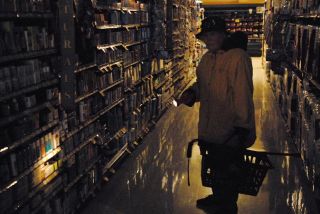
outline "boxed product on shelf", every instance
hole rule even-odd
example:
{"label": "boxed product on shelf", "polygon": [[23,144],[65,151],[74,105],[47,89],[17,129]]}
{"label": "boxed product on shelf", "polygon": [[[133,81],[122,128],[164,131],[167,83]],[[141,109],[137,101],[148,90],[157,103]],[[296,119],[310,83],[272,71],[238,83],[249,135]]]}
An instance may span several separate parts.
{"label": "boxed product on shelf", "polygon": [[127,145],[131,142],[132,142],[134,141],[129,141],[128,134],[129,133],[125,133],[119,140],[119,147],[122,148],[126,145]]}
{"label": "boxed product on shelf", "polygon": [[[317,126],[319,102],[319,95],[317,91],[314,91],[314,83],[309,81],[317,81],[317,76],[318,70],[317,66],[318,44],[318,31],[317,27],[294,23],[289,25],[290,29],[288,32],[287,38],[279,43],[287,43],[283,45],[288,48],[288,61],[296,67],[295,70],[287,69],[284,73],[284,88],[279,83],[279,78],[275,78],[273,74],[271,76],[271,81],[274,89],[287,96],[288,104],[287,110],[288,116],[287,122],[299,152],[301,152],[303,162],[304,170],[310,183],[312,184],[314,192],[317,194],[319,189],[319,164],[317,144],[318,127]],[[295,73],[299,73],[299,75],[294,74],[290,77],[288,72]],[[289,39],[293,37],[293,41]]]}
{"label": "boxed product on shelf", "polygon": [[[58,99],[58,88],[50,88],[46,90],[41,90],[37,93],[33,94],[33,93],[28,95],[22,96],[17,97],[10,100],[7,100],[0,103],[0,117],[5,121],[3,121],[1,126],[8,125],[8,123],[16,121],[15,119],[10,119],[16,115],[17,119],[23,117],[24,116],[23,112],[30,109],[38,107],[40,110],[45,109],[46,106],[42,106],[51,101],[54,101]],[[44,117],[47,116],[43,111],[41,114],[41,122],[46,120]],[[48,111],[51,117],[53,116],[54,111]],[[32,113],[34,111],[31,111],[31,115]],[[21,117],[19,115],[21,112]],[[50,117],[49,119],[46,119],[50,121]]]}
{"label": "boxed product on shelf", "polygon": [[320,125],[319,127],[320,119],[320,111],[319,113],[320,107],[320,101],[318,96],[313,104],[312,109],[313,113],[312,114],[312,122],[311,127],[312,129],[311,136],[314,152],[313,156],[314,174],[314,189],[320,188],[319,187],[317,181],[317,176],[320,176],[320,146],[319,142],[320,134]]}
{"label": "boxed product on shelf", "polygon": [[29,115],[19,120],[17,120],[12,123],[8,124],[0,130],[0,138],[1,142],[0,144],[0,148],[2,148],[6,146],[11,146],[16,144],[20,142],[18,141],[24,142],[26,137],[33,134],[35,131],[39,131],[39,129],[45,126],[52,126],[58,118],[58,111],[59,110],[55,109],[53,111],[45,110],[32,114]]}
{"label": "boxed product on shelf", "polygon": [[145,101],[150,98],[150,97],[153,93],[153,84],[151,79],[145,79],[143,83],[135,88],[133,92],[127,95],[126,101],[125,104],[125,108],[127,113],[131,111],[137,110],[141,105],[145,104]]}
{"label": "boxed product on shelf", "polygon": [[[50,65],[50,62],[37,59],[32,60],[28,60],[20,62],[19,65],[5,66],[0,68],[0,95],[6,95],[8,94],[36,84],[47,81],[53,81],[55,77],[54,70]],[[48,82],[48,85],[53,84],[50,82]]]}
{"label": "boxed product on shelf", "polygon": [[[319,55],[319,31],[318,27],[304,25],[298,24],[291,24],[290,27],[292,28],[291,35],[293,38],[292,42],[290,39],[292,45],[289,50],[290,60],[299,70],[309,74],[313,78],[318,82],[318,67],[319,61],[317,56]],[[288,37],[290,38],[290,34]]]}
{"label": "boxed product on shelf", "polygon": [[115,63],[115,62],[119,62],[123,58],[123,54],[122,50],[117,49],[113,51],[97,51],[97,64],[102,66],[103,65]]}
{"label": "boxed product on shelf", "polygon": [[159,72],[165,68],[164,60],[162,59],[154,58],[152,61],[151,70],[153,71],[150,73],[155,74]]}
{"label": "boxed product on shelf", "polygon": [[97,148],[96,146],[92,144],[89,144],[83,148],[77,153],[76,152],[76,157],[77,173],[79,174],[83,173],[83,172],[92,162],[96,157],[97,159]]}
{"label": "boxed product on shelf", "polygon": [[[62,213],[62,207],[61,200],[59,197],[48,200],[51,194],[58,190],[61,186],[62,185],[62,181],[61,177],[59,177],[55,179],[49,184],[45,187],[43,192],[40,192],[38,199],[41,203],[41,206],[38,201],[38,203],[32,203],[32,209],[33,211],[37,210],[36,214],[37,213],[41,213],[45,214],[54,213]],[[45,202],[45,204],[42,203]]]}
{"label": "boxed product on shelf", "polygon": [[100,13],[96,13],[95,16],[95,24],[97,27],[98,28],[104,29],[105,26],[112,25],[121,25],[121,13],[120,11],[112,10],[108,10],[110,11],[105,11]]}
{"label": "boxed product on shelf", "polygon": [[301,129],[302,127],[301,138],[301,155],[303,160],[304,168],[305,171],[309,181],[312,183],[315,181],[313,181],[314,175],[314,157],[315,153],[314,142],[311,138],[310,133],[312,128],[305,123],[303,123]]}
{"label": "boxed product on shelf", "polygon": [[104,90],[106,88],[119,81],[123,78],[122,71],[122,69],[118,67],[114,67],[111,71],[105,74],[106,75],[99,76],[98,83],[98,87],[100,90]]}
{"label": "boxed product on shelf", "polygon": [[318,27],[314,26],[309,26],[296,24],[292,26],[295,28],[295,34],[294,32],[296,47],[295,45],[291,51],[295,54],[293,54],[293,63],[302,71],[310,75],[315,81],[319,81],[319,60],[317,56],[319,55],[319,45],[320,41],[319,38],[320,32]]}
{"label": "boxed product on shelf", "polygon": [[133,46],[129,48],[131,49],[123,52],[123,56],[124,66],[126,67],[131,65],[129,64],[135,63],[141,60],[142,58],[142,50],[141,52],[142,45],[136,45],[138,46]]}
{"label": "boxed product on shelf", "polygon": [[95,44],[98,46],[109,45],[113,45],[121,43],[124,41],[125,41],[124,33],[120,31],[103,31],[96,34],[95,35]]}
{"label": "boxed product on shelf", "polygon": [[126,12],[121,14],[121,24],[123,25],[140,24],[140,12]]}
{"label": "boxed product on shelf", "polygon": [[98,176],[97,178],[97,174],[98,172],[97,167],[93,167],[87,174],[85,177],[83,177],[79,183],[78,188],[80,189],[78,189],[80,196],[81,200],[84,201],[88,198],[90,193],[94,188],[97,182]]}
{"label": "boxed product on shelf", "polygon": [[151,35],[150,28],[148,27],[143,27],[145,28],[141,28],[141,40],[144,40],[145,41],[150,39]]}
{"label": "boxed product on shelf", "polygon": [[141,46],[141,58],[144,59],[148,58],[149,55],[150,57],[149,46],[148,48],[148,43],[143,43]]}
{"label": "boxed product on shelf", "polygon": [[120,9],[121,7],[121,2],[120,2],[117,0],[111,0],[107,1],[103,0],[95,0],[93,1],[92,1],[94,5],[104,8],[109,8]]}
{"label": "boxed product on shelf", "polygon": [[263,33],[262,26],[263,28],[262,21],[262,14],[254,14],[242,13],[234,14],[229,14],[226,19],[227,25],[229,32],[233,32],[240,31],[246,32],[249,36],[250,37],[255,37],[260,38],[262,33]]}
{"label": "boxed product on shelf", "polygon": [[73,181],[77,176],[76,163],[76,158],[75,154],[73,154],[66,160],[65,165],[64,164],[65,170],[63,175],[63,179],[64,187],[67,187],[69,183]]}
{"label": "boxed product on shelf", "polygon": [[98,27],[102,26],[107,25],[109,24],[107,18],[106,19],[106,14],[104,13],[96,13],[95,16],[95,25]]}
{"label": "boxed product on shelf", "polygon": [[[50,163],[51,164],[41,166],[36,169],[37,174],[33,174],[29,179],[28,176],[26,176],[22,178],[12,187],[13,191],[13,195],[14,199],[13,199],[16,205],[19,204],[18,207],[22,205],[23,205],[23,208],[18,208],[21,213],[24,208],[29,209],[29,208],[33,210],[34,209],[41,203],[41,199],[44,199],[44,197],[49,197],[47,196],[51,193],[46,192],[47,188],[44,188],[42,192],[37,190],[37,186],[41,183],[46,184],[50,183],[50,185],[55,183],[56,182],[52,182],[57,176],[58,165]],[[32,196],[30,196],[31,192],[33,195],[31,199],[30,203],[24,204],[24,198],[27,198]],[[37,179],[40,181],[35,182],[35,180],[34,176],[41,177]],[[31,180],[31,184],[30,182],[29,180]],[[45,186],[43,187],[47,187],[49,186]]]}
{"label": "boxed product on shelf", "polygon": [[7,210],[13,206],[14,200],[13,195],[13,191],[11,187],[10,189],[9,189],[5,191],[0,194],[0,209],[3,210]]}
{"label": "boxed product on shelf", "polygon": [[152,9],[154,12],[153,25],[155,26],[153,29],[153,35],[152,42],[155,50],[160,51],[165,51],[167,43],[167,39],[166,34],[168,29],[166,27],[166,13],[164,12],[166,9],[166,2],[163,0],[162,0],[157,3],[159,4],[154,4],[152,5]]}
{"label": "boxed product on shelf", "polygon": [[124,149],[124,147],[128,145],[129,142],[133,142],[137,139],[135,138],[130,139],[129,137],[129,133],[127,132],[118,138],[114,138],[109,141],[105,146],[103,149],[104,158],[104,162],[107,164],[115,158],[119,159],[119,157],[116,157],[119,152]]}
{"label": "boxed product on shelf", "polygon": [[149,4],[145,3],[140,3],[140,9],[141,11],[145,11],[145,12],[149,11]]}
{"label": "boxed product on shelf", "polygon": [[291,12],[294,14],[300,14],[306,11],[318,11],[318,7],[317,7],[319,3],[318,1],[299,0],[298,0],[293,0],[290,4],[286,3],[285,7],[281,10],[283,10],[283,12],[287,12],[287,13]]}
{"label": "boxed product on shelf", "polygon": [[152,74],[151,62],[147,60],[146,60],[142,62],[141,65],[141,76],[144,77],[145,77]]}
{"label": "boxed product on shelf", "polygon": [[148,123],[152,118],[150,115],[151,112],[146,108],[149,106],[149,103],[147,103],[141,107],[140,111],[135,111],[130,114],[128,118],[128,123],[129,129],[131,133],[131,137],[135,139],[133,140],[136,140],[141,136],[144,129],[147,128]]}
{"label": "boxed product on shelf", "polygon": [[131,29],[128,31],[123,31],[122,34],[123,43],[128,44],[135,42],[136,42],[140,41],[141,37],[141,31],[136,29]]}
{"label": "boxed product on shelf", "polygon": [[104,97],[105,100],[105,104],[106,106],[110,106],[121,99],[122,97],[123,99],[123,89],[120,85],[120,87],[116,87],[112,89],[109,90],[111,91],[107,91],[105,96]]}
{"label": "boxed product on shelf", "polygon": [[94,111],[94,109],[91,109],[91,103],[93,104],[96,109],[97,107],[100,109],[101,109],[103,104],[102,99],[102,98],[95,96],[91,96],[89,99],[82,101],[79,104],[79,111],[78,109],[79,120],[82,124],[83,123],[88,120],[95,115],[96,112],[98,112],[98,110]]}
{"label": "boxed product on shelf", "polygon": [[294,93],[290,93],[290,95],[288,95],[288,102],[287,106],[288,118],[288,127],[290,131],[292,134],[296,134],[297,132],[297,126],[296,122],[297,118],[299,115],[299,104],[298,95]]}
{"label": "boxed product on shelf", "polygon": [[142,77],[141,74],[141,65],[140,63],[126,68],[125,67],[124,74],[125,85],[128,89],[129,88],[133,87],[136,83],[140,81]]}
{"label": "boxed product on shelf", "polygon": [[62,145],[62,148],[64,152],[64,154],[68,154],[72,152],[74,149],[74,147],[73,138],[69,138],[65,140]]}
{"label": "boxed product on shelf", "polygon": [[137,140],[138,138],[135,128],[131,128],[130,130],[129,128],[128,135],[129,142],[135,142],[136,138]]}
{"label": "boxed product on shelf", "polygon": [[[52,199],[51,199],[47,205],[50,205],[53,213],[55,213],[59,214],[63,213],[62,200],[61,196],[59,194],[59,196]],[[47,212],[44,214],[48,214],[51,212]]]}
{"label": "boxed product on shelf", "polygon": [[316,198],[319,199],[320,199],[320,127],[319,104],[317,103],[314,110],[314,126],[315,134],[314,138],[315,154],[314,159],[315,157],[315,174],[313,186],[313,189],[315,193]]}
{"label": "boxed product on shelf", "polygon": [[291,70],[287,68],[285,68],[283,77],[284,79],[284,93],[288,96],[290,95],[292,84],[292,80],[293,76],[292,78],[293,75]]}
{"label": "boxed product on shelf", "polygon": [[119,88],[119,86],[111,89],[105,92],[103,98],[100,94],[90,96],[90,97],[80,102],[79,105],[78,109],[79,121],[82,123],[93,117],[102,110],[107,108],[114,104],[116,102],[120,100],[123,96],[123,90],[121,86]]}
{"label": "boxed product on shelf", "polygon": [[65,140],[62,144],[64,155],[67,155],[72,152],[77,148],[84,143],[88,143],[88,139],[89,140],[95,135],[101,131],[101,127],[99,121],[98,123],[97,121],[90,124],[86,127],[85,127],[78,132],[73,135]]}
{"label": "boxed product on shelf", "polygon": [[50,12],[51,10],[51,5],[50,0],[46,0],[32,1],[25,1],[14,0],[10,1],[0,1],[0,12],[4,12],[7,13],[12,12],[19,13],[24,12],[22,13],[30,12],[34,12],[38,13],[45,12]]}
{"label": "boxed product on shelf", "polygon": [[38,51],[42,50],[55,48],[55,37],[53,32],[50,32],[48,28],[37,26],[16,26],[14,22],[5,21],[0,23],[0,29],[2,33],[0,37],[0,42],[2,47],[0,50],[0,56],[21,53],[25,53],[33,51]]}
{"label": "boxed product on shelf", "polygon": [[77,180],[74,179],[80,178],[90,171],[91,168],[94,167],[95,162],[98,157],[97,148],[93,143],[90,143],[85,146],[81,148],[81,150],[76,152],[76,154],[71,156],[68,160],[66,171],[66,173],[64,176],[64,182],[66,186],[67,189],[69,189],[74,185]]}
{"label": "boxed product on shelf", "polygon": [[158,94],[161,94],[160,107],[161,111],[165,109],[167,106],[170,99],[174,94],[174,89],[173,87],[169,87],[167,88],[162,88],[160,93]]}
{"label": "boxed product on shelf", "polygon": [[80,72],[77,76],[76,80],[77,88],[77,96],[80,96],[85,95],[96,90],[98,86],[97,81],[98,83],[98,78],[95,72],[97,70],[93,69],[91,71],[91,69],[86,72]]}
{"label": "boxed product on shelf", "polygon": [[134,9],[139,9],[139,5],[140,6],[139,2],[137,2],[133,0],[121,0],[121,4],[123,8]]}
{"label": "boxed product on shelf", "polygon": [[136,92],[132,92],[134,93],[131,93],[126,96],[125,105],[125,111],[126,113],[130,112],[134,110],[138,107],[137,97],[137,93]]}
{"label": "boxed product on shelf", "polygon": [[298,63],[299,66],[297,67],[304,72],[306,63],[307,51],[309,49],[305,48],[308,47],[308,28],[306,26],[300,25],[300,35],[302,37],[298,39],[300,39],[299,44],[300,46],[298,50],[300,52],[299,54],[299,58],[297,59],[300,59]]}
{"label": "boxed product on shelf", "polygon": [[60,146],[58,130],[54,130],[52,134],[50,131],[50,133],[33,142],[31,142],[27,145],[21,148],[19,148],[13,153],[4,157],[9,162],[3,162],[10,164],[10,177],[13,178],[17,176],[40,161],[43,158],[48,158],[48,155],[52,156],[52,151],[57,149]]}
{"label": "boxed product on shelf", "polygon": [[80,195],[79,195],[76,187],[72,187],[71,190],[66,193],[63,202],[63,213],[69,214],[73,213],[74,210],[76,210],[78,205],[80,205]]}
{"label": "boxed product on shelf", "polygon": [[13,188],[13,197],[15,202],[17,202],[19,201],[28,195],[29,189],[30,188],[29,185],[28,178],[29,177],[25,176],[17,182],[17,183]]}
{"label": "boxed product on shelf", "polygon": [[148,11],[142,11],[140,12],[141,14],[141,23],[144,24],[148,24],[150,20]]}
{"label": "boxed product on shelf", "polygon": [[318,82],[320,82],[320,69],[319,71],[320,61],[319,57],[320,51],[320,28],[318,27],[313,27],[312,29],[312,33],[310,36],[310,47],[312,47],[308,54],[308,65],[307,72],[311,74],[314,80],[315,80]]}
{"label": "boxed product on shelf", "polygon": [[103,135],[105,139],[109,139],[113,138],[116,133],[122,128],[124,127],[124,125],[123,110],[121,106],[118,106],[112,109],[103,116],[100,121],[102,125],[103,129]]}
{"label": "boxed product on shelf", "polygon": [[301,107],[302,113],[302,119],[304,120],[308,127],[310,127],[312,122],[312,115],[313,111],[312,106],[313,108],[314,100],[315,98],[313,94],[307,91],[304,91],[302,103]]}

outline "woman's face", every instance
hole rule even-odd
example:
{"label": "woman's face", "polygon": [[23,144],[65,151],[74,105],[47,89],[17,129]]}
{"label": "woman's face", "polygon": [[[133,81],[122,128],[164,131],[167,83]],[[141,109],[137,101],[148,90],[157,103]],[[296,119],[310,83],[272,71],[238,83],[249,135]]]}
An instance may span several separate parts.
{"label": "woman's face", "polygon": [[220,50],[222,48],[225,38],[225,33],[223,32],[209,32],[204,35],[203,36],[202,40],[206,45],[209,50],[214,52]]}

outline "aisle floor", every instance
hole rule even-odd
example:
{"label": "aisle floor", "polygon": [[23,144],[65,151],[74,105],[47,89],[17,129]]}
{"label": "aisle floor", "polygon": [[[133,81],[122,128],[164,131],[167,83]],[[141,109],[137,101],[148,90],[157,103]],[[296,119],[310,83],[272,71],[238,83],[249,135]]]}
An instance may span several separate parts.
{"label": "aisle floor", "polygon": [[[196,200],[211,193],[210,189],[202,187],[200,177],[200,158],[199,151],[195,147],[191,165],[191,188],[187,184],[187,161],[185,153],[188,142],[197,137],[197,128],[199,104],[191,108],[181,106],[177,108],[172,108],[163,116],[154,129],[146,138],[141,146],[131,155],[125,161],[108,184],[104,186],[82,211],[83,214],[150,214],[185,214],[201,214],[205,212],[196,208]],[[295,158],[270,157],[276,169],[269,171],[258,196],[254,197],[241,195],[238,203],[239,207],[239,214],[289,214],[293,213],[302,214],[312,214],[317,213],[315,203],[303,173],[300,160]],[[280,151],[294,151],[294,148],[288,139],[285,126],[279,113],[277,105],[261,64],[261,58],[253,58],[255,92],[254,96],[256,112],[257,136],[257,141],[253,148],[257,150]]]}

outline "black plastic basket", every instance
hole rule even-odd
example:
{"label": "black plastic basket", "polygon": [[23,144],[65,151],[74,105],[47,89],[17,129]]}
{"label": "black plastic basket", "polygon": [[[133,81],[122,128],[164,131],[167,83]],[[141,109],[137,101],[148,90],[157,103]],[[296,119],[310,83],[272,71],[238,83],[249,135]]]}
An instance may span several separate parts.
{"label": "black plastic basket", "polygon": [[224,185],[237,185],[238,191],[239,193],[249,195],[256,196],[258,193],[265,177],[269,169],[272,169],[273,167],[266,153],[246,150],[243,156],[243,163],[241,163],[240,171],[240,175],[238,179],[236,184],[232,181],[228,181],[228,177],[222,176],[216,173],[211,169],[211,165],[206,156],[203,156],[202,163],[202,168],[201,172],[202,182],[203,186],[209,187],[213,187],[217,184]]}

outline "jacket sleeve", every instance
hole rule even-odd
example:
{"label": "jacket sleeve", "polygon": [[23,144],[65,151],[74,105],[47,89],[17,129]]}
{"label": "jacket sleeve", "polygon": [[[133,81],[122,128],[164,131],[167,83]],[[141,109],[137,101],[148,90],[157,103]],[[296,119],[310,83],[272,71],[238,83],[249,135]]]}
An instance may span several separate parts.
{"label": "jacket sleeve", "polygon": [[233,105],[235,116],[234,127],[237,128],[245,129],[249,130],[253,129],[255,122],[254,115],[253,90],[253,83],[252,76],[253,72],[251,59],[246,54],[242,54],[237,63],[235,72],[233,88]]}
{"label": "jacket sleeve", "polygon": [[190,91],[194,94],[195,98],[195,102],[199,102],[200,100],[199,85],[199,81],[198,68],[197,70],[196,79],[195,83],[186,90],[186,91]]}
{"label": "jacket sleeve", "polygon": [[205,61],[208,54],[208,53],[209,52],[205,53],[200,61],[200,62],[196,70],[196,80],[194,84],[185,91],[192,91],[195,96],[195,102],[199,102],[200,100],[200,73],[203,68],[203,64],[205,64]]}

